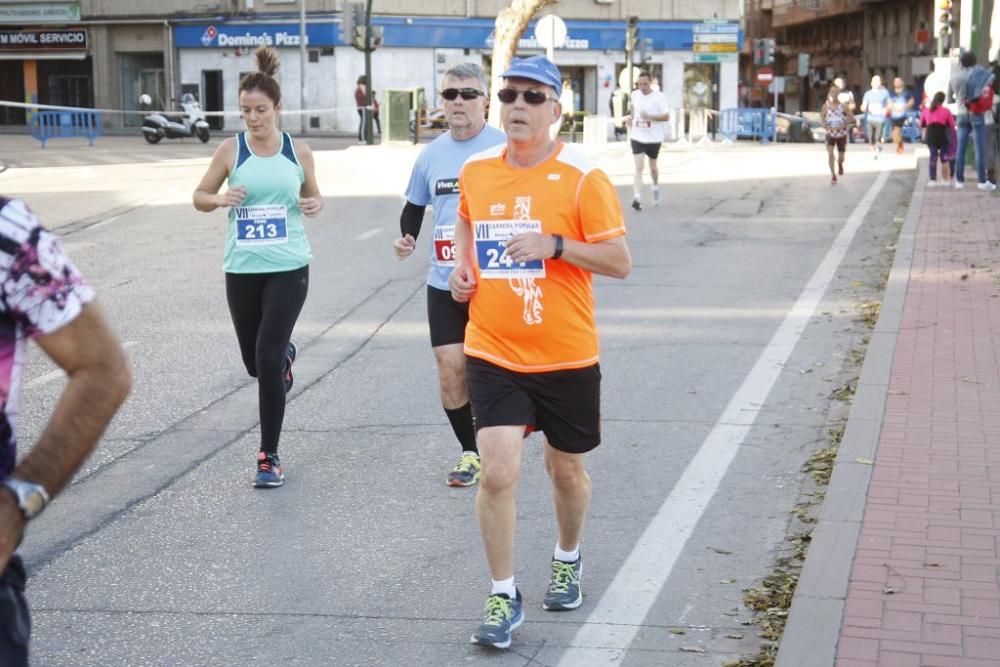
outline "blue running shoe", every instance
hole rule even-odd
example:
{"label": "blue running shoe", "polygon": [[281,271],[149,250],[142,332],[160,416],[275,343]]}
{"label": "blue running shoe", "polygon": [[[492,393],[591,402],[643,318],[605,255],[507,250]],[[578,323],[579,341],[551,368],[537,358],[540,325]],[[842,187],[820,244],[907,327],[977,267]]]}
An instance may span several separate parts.
{"label": "blue running shoe", "polygon": [[257,471],[254,486],[257,488],[270,488],[282,486],[284,479],[283,471],[277,454],[270,454],[263,452],[258,453]]}
{"label": "blue running shoe", "polygon": [[297,347],[293,342],[289,341],[286,350],[284,370],[284,378],[286,393],[290,392],[293,385],[292,367],[297,355]]}
{"label": "blue running shoe", "polygon": [[502,649],[508,648],[512,640],[512,631],[519,627],[524,619],[521,593],[517,591],[516,598],[512,600],[505,594],[495,594],[488,597],[483,615],[483,621],[472,637],[472,643]]}
{"label": "blue running shoe", "polygon": [[575,609],[579,607],[582,602],[582,594],[580,582],[582,571],[582,554],[574,563],[567,563],[553,558],[551,565],[552,570],[549,588],[543,602],[543,609],[551,611],[558,611]]}

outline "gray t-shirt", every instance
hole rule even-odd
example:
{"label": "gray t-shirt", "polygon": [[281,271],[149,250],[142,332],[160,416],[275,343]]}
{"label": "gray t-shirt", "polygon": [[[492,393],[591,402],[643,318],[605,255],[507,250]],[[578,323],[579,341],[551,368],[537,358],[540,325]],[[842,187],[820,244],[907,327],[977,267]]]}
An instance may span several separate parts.
{"label": "gray t-shirt", "polygon": [[953,77],[950,84],[952,96],[957,105],[956,115],[968,115],[968,110],[966,106],[965,86],[972,72],[972,68],[961,68]]}

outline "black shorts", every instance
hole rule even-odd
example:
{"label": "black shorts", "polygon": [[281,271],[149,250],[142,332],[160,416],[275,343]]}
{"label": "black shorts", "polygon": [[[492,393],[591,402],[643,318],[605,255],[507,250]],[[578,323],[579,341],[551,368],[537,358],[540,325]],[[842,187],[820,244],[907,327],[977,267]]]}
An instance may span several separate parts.
{"label": "black shorts", "polygon": [[427,285],[427,311],[432,347],[464,343],[466,326],[469,318],[468,312],[470,304],[456,302],[449,291],[441,290]]}
{"label": "black shorts", "polygon": [[657,159],[661,147],[661,143],[644,143],[633,140],[630,140],[633,155],[645,154],[651,159]]}
{"label": "black shorts", "polygon": [[836,146],[839,152],[845,152],[847,143],[847,136],[836,137],[827,136],[826,142],[828,146]]}
{"label": "black shorts", "polygon": [[584,368],[538,373],[521,373],[508,370],[477,358],[466,356],[466,373],[469,392],[476,429],[493,426],[514,426],[527,425],[544,432],[547,440],[554,448],[567,453],[582,454],[595,448],[601,443],[600,420],[600,392],[601,374],[599,364]]}
{"label": "black shorts", "polygon": [[28,666],[28,653],[31,624],[29,612],[24,593],[26,575],[20,556],[14,554],[0,577],[0,665],[13,667]]}
{"label": "black shorts", "polygon": [[902,128],[908,118],[904,117],[902,118],[895,118],[891,119],[892,125],[895,128]]}

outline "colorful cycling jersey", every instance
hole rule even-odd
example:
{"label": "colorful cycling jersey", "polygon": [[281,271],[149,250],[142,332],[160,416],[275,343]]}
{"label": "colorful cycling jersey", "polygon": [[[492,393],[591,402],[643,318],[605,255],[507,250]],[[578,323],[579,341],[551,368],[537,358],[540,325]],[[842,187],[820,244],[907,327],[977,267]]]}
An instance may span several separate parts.
{"label": "colorful cycling jersey", "polygon": [[34,337],[51,333],[68,324],[78,316],[85,304],[94,298],[94,294],[63,250],[58,237],[41,227],[24,202],[0,198],[0,402],[0,479],[7,477],[14,470],[16,458],[16,421],[18,413],[21,373],[27,336]]}
{"label": "colorful cycling jersey", "polygon": [[560,234],[569,239],[593,244],[626,234],[619,196],[605,173],[594,166],[576,147],[559,144],[547,161],[526,170],[508,165],[505,146],[498,146],[470,158],[462,170],[460,180],[459,224],[469,224],[472,232],[477,288],[470,304],[470,320],[466,332],[465,353],[517,372],[541,372],[590,366],[598,362],[599,344],[595,319],[591,272],[567,262],[549,259],[516,264],[505,253],[506,242],[514,235],[524,232]]}
{"label": "colorful cycling jersey", "polygon": [[243,132],[236,136],[237,150],[233,168],[228,178],[230,187],[243,186],[247,192],[246,199],[239,205],[230,208],[223,268],[227,273],[271,273],[295,270],[308,264],[311,259],[311,250],[306,236],[298,203],[305,174],[298,160],[291,137],[286,133],[282,133],[282,145],[279,152],[269,157],[256,156],[250,148]]}
{"label": "colorful cycling jersey", "polygon": [[453,242],[459,196],[459,184],[458,175],[465,161],[471,156],[505,141],[505,134],[494,126],[486,125],[475,137],[461,141],[455,140],[449,132],[438,137],[422,150],[413,168],[406,192],[406,200],[418,206],[432,205],[434,225],[430,238],[431,250],[429,254],[430,267],[426,284],[441,290],[449,290],[448,279],[454,265]]}
{"label": "colorful cycling jersey", "polygon": [[847,124],[847,118],[844,108],[841,104],[833,105],[827,102],[824,108],[824,121],[829,137],[835,139],[846,137],[848,133]]}

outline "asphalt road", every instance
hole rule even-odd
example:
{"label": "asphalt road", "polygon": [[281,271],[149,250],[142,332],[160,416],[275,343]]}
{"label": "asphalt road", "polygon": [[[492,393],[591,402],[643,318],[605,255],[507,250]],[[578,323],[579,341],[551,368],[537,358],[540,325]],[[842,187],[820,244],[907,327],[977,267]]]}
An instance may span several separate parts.
{"label": "asphalt road", "polygon": [[[31,527],[22,549],[30,570],[29,595],[34,611],[33,665],[466,665],[704,665],[755,653],[760,641],[746,625],[741,592],[768,573],[790,527],[790,514],[806,482],[800,468],[845,410],[830,393],[858,373],[852,351],[866,335],[857,305],[876,299],[914,179],[912,155],[873,161],[862,146],[852,146],[845,179],[831,187],[821,146],[749,146],[663,152],[664,206],[639,213],[625,210],[635,269],[626,281],[595,278],[602,346],[604,444],[588,458],[595,494],[585,536],[584,604],[577,611],[554,614],[540,609],[556,532],[537,434],[528,440],[518,504],[517,579],[526,599],[526,620],[507,652],[486,651],[468,643],[490,585],[472,507],[473,490],[449,489],[443,481],[459,453],[440,405],[425,319],[425,249],[402,263],[391,254],[405,181],[416,152],[413,147],[316,147],[320,185],[328,201],[319,219],[307,223],[314,252],[310,294],[295,333],[300,352],[280,449],[288,480],[282,489],[262,492],[250,488],[257,442],[256,388],[241,366],[225,301],[220,266],[225,213],[197,214],[189,201],[213,148],[190,142],[135,148],[127,138],[104,138],[93,148],[54,141],[43,151],[21,137],[1,136],[7,171],[0,175],[0,192],[26,199],[46,224],[60,231],[132,358],[136,390],[75,482]],[[62,385],[60,374],[35,348],[26,369],[19,438],[26,446],[37,436]],[[595,154],[630,201],[629,154],[616,145]]]}

